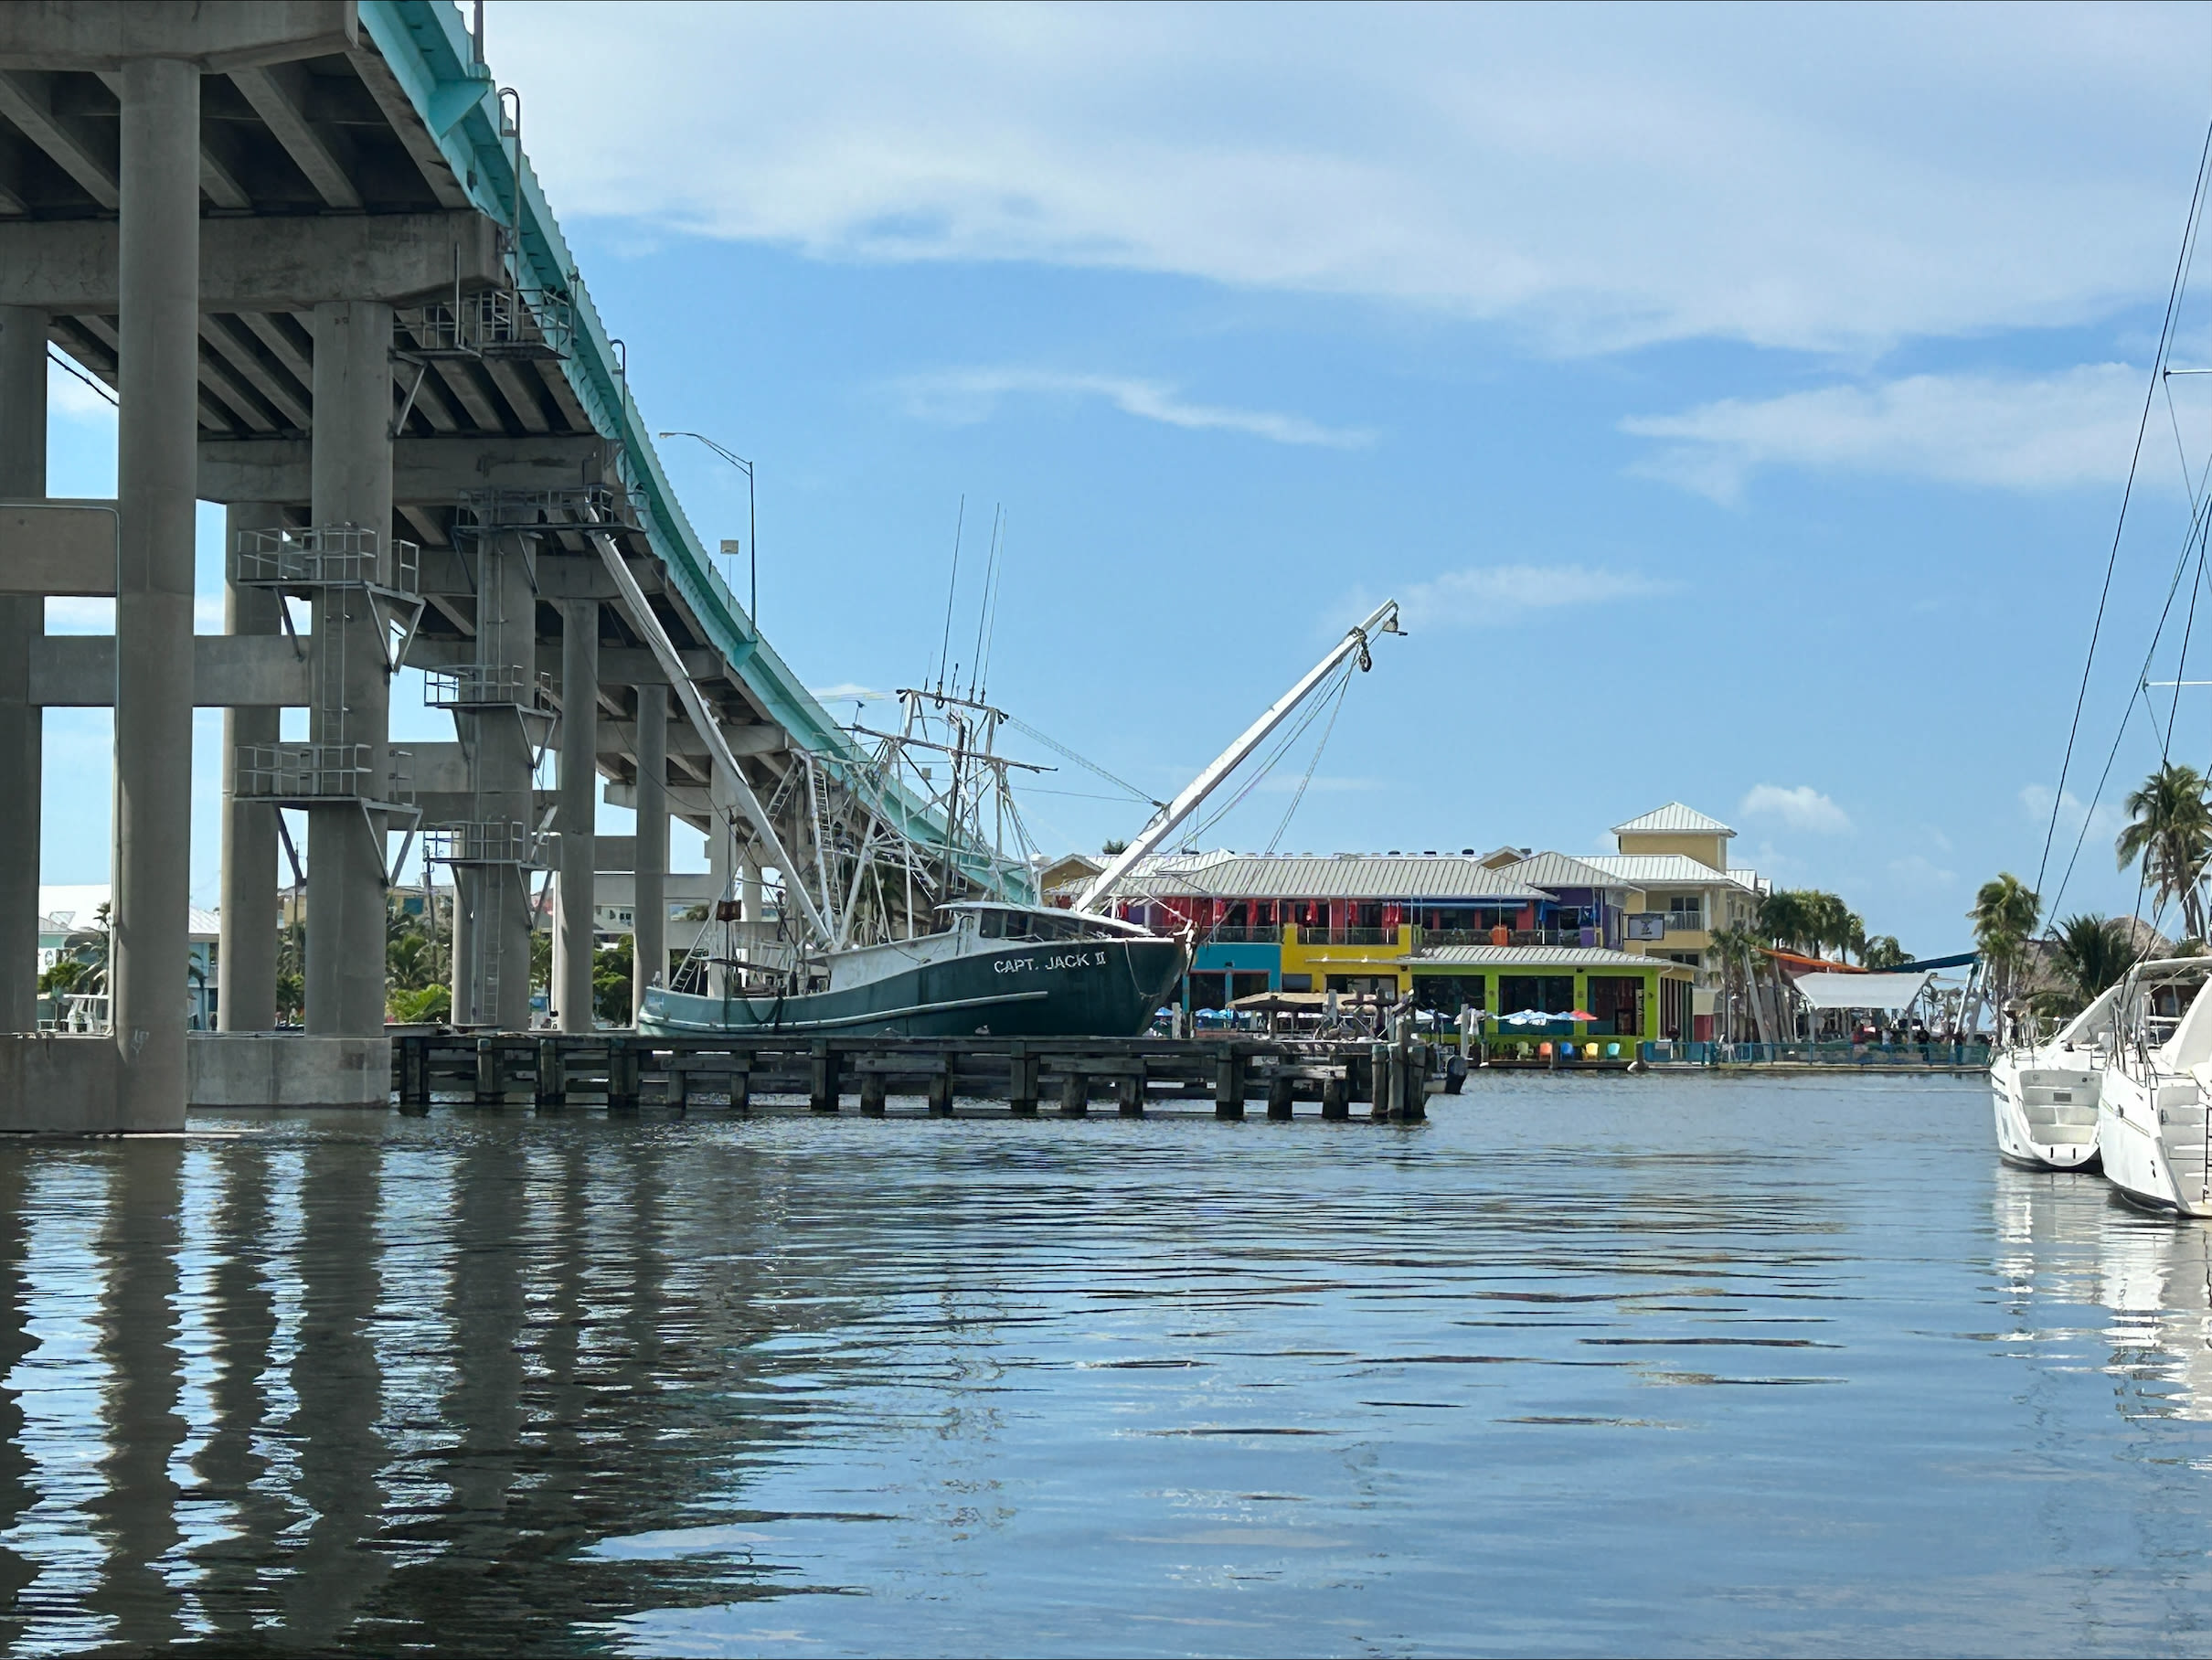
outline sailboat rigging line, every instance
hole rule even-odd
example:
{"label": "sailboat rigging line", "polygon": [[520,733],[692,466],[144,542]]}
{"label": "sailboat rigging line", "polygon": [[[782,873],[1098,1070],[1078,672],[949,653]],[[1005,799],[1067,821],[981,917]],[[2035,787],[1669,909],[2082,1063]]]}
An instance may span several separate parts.
{"label": "sailboat rigging line", "polygon": [[[2057,891],[2046,910],[2047,922],[2055,916],[2076,865],[2096,807],[2100,801],[2138,699],[2149,707],[2145,683],[2184,572],[2188,569],[2191,550],[2197,549],[2201,566],[2203,536],[2212,526],[2212,515],[2200,508],[2195,517],[2181,550],[2160,619],[2141,667],[2137,682],[2117,729],[2095,793],[2091,797]],[[2062,792],[2054,802],[2051,820],[2054,827],[2064,800]],[[2045,869],[2039,866],[2037,893]]]}
{"label": "sailboat rigging line", "polygon": [[1351,684],[1351,678],[1348,673],[1340,683],[1336,696],[1330,707],[1329,719],[1309,761],[1307,768],[1267,846],[1266,853],[1271,856],[1274,854],[1309,786],[1331,736]]}
{"label": "sailboat rigging line", "polygon": [[2212,168],[2212,122],[2208,122],[2185,229],[2184,241],[2177,259],[2127,479],[2111,545],[2058,783],[2054,791],[2051,814],[2037,869],[2036,891],[2040,892],[2048,863],[2103,622],[2109,601],[2122,533],[2152,407],[2174,335],[2180,298],[2202,214],[2208,168]]}
{"label": "sailboat rigging line", "polygon": [[1167,803],[1151,797],[1144,792],[1076,752],[1020,718],[1009,715],[1005,718],[1006,724],[1104,780],[1127,792],[1129,795],[1155,808],[1164,810]]}
{"label": "sailboat rigging line", "polygon": [[941,654],[936,675],[936,682],[941,691],[943,684],[945,664],[949,652],[950,629],[957,587],[957,578],[962,535],[964,528],[964,493],[961,495],[956,519],[955,543],[952,552],[945,619],[941,643]]}

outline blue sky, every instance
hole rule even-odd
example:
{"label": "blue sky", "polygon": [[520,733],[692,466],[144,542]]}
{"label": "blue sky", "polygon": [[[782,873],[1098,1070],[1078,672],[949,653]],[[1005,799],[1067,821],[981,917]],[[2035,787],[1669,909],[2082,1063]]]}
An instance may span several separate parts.
{"label": "blue sky", "polygon": [[[969,523],[955,636],[972,643],[984,529],[1003,503],[1009,531],[990,684],[995,701],[1162,796],[1205,761],[1377,596],[1400,598],[1411,634],[1377,651],[1281,845],[1290,850],[1606,846],[1605,826],[1676,796],[1737,825],[1739,857],[1786,883],[1829,886],[1915,951],[1958,946],[1973,887],[2000,867],[2034,873],[2206,123],[2207,9],[616,8],[497,0],[487,56],[524,97],[526,143],[652,422],[708,432],[758,464],[762,623],[810,686],[887,691],[934,665],[958,502]],[[2168,381],[2141,473],[2059,844],[2070,847],[2142,664],[2190,513],[2175,438],[2200,467],[2212,440],[2211,378]],[[47,880],[104,875],[105,718],[49,718]],[[1091,847],[1142,817],[1085,773],[1060,771],[1028,803],[1042,844]],[[665,463],[705,537],[743,534],[743,482],[697,446],[665,445]],[[54,492],[111,489],[112,424],[79,398],[57,400]],[[2065,904],[2130,909],[2100,810]],[[1208,840],[1265,846],[1288,795],[1263,788]],[[2185,690],[2176,753],[2212,761],[2212,690]],[[2212,293],[2190,294],[2175,362],[2212,365]],[[2108,802],[2156,755],[2141,714],[2121,741]],[[195,879],[212,897],[216,842],[205,807],[195,828]],[[212,806],[216,724],[204,720],[198,765]]]}

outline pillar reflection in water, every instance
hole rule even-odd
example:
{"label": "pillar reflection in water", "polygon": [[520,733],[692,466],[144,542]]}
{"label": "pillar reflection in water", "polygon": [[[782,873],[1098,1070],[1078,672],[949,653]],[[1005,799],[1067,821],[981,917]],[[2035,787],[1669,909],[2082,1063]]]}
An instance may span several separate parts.
{"label": "pillar reflection in water", "polygon": [[178,1409],[181,1385],[177,1312],[184,1144],[175,1138],[128,1140],[120,1146],[97,1254],[102,1281],[96,1348],[108,1371],[101,1410],[103,1492],[87,1507],[106,1558],[90,1603],[112,1620],[114,1639],[128,1647],[153,1648],[175,1641],[188,1630],[163,1564],[182,1540],[176,1516],[179,1490],[171,1472],[172,1456],[185,1440],[187,1426]]}
{"label": "pillar reflection in water", "polygon": [[374,1222],[379,1187],[379,1149],[373,1142],[329,1139],[309,1146],[301,1187],[301,1240],[296,1266],[301,1291],[300,1329],[291,1378],[297,1408],[290,1430],[298,1450],[298,1497],[313,1514],[285,1594],[286,1628],[292,1643],[311,1646],[326,1644],[347,1628],[387,1570],[374,1545],[385,1498],[379,1477],[386,1449],[378,1427],[383,1395],[369,1329],[379,1296],[378,1242]]}
{"label": "pillar reflection in water", "polygon": [[[27,1422],[16,1370],[37,1345],[30,1332],[30,1290],[26,1272],[30,1229],[26,1200],[31,1175],[25,1160],[0,1160],[0,1538],[11,1533],[36,1499],[32,1463],[25,1444]],[[36,1570],[11,1543],[0,1543],[0,1606],[12,1612],[0,1617],[0,1639],[12,1644],[19,1634],[19,1623],[14,1612],[21,1592],[32,1582]]]}
{"label": "pillar reflection in water", "polygon": [[239,1637],[272,1619],[275,1577],[270,1570],[277,1539],[298,1515],[271,1479],[273,1466],[267,1446],[271,1406],[270,1380],[279,1327],[276,1294],[274,1181],[269,1156],[250,1137],[220,1147],[212,1226],[214,1237],[205,1296],[206,1340],[213,1375],[207,1392],[210,1422],[190,1464],[204,1499],[228,1516],[229,1530],[192,1551],[202,1575],[201,1601],[210,1627],[218,1633]]}

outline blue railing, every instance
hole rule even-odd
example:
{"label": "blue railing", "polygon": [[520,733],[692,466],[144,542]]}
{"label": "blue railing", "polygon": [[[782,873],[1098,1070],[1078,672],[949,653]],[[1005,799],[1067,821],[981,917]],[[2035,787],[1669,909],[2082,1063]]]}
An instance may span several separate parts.
{"label": "blue railing", "polygon": [[1827,1066],[1922,1066],[1933,1069],[1981,1068],[1988,1065],[1992,1048],[1988,1042],[1905,1044],[1869,1044],[1843,1041],[1807,1043],[1647,1041],[1641,1046],[1642,1058],[1649,1062],[1713,1066],[1738,1065],[1813,1064]]}

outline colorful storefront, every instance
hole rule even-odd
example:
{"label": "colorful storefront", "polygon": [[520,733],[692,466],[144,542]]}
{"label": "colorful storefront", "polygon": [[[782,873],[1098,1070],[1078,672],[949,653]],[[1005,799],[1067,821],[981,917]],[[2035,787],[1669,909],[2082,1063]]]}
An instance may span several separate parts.
{"label": "colorful storefront", "polygon": [[1590,1019],[1557,1022],[1558,1034],[1581,1038],[1613,1037],[1646,1040],[1689,1035],[1695,971],[1675,962],[1595,947],[1447,946],[1420,951],[1399,960],[1417,1006],[1451,1016],[1470,1006],[1481,1013],[1494,1036],[1500,1016],[1529,1013],[1590,1015]]}

